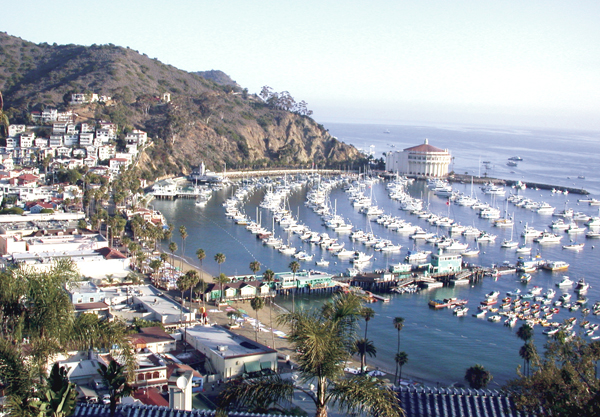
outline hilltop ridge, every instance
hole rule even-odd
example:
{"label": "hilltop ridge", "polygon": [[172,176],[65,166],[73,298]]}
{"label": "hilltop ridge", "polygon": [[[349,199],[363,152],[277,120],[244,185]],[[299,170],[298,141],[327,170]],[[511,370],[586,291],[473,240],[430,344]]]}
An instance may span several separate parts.
{"label": "hilltop ridge", "polygon": [[[87,120],[105,120],[119,124],[121,138],[128,130],[139,129],[146,131],[152,141],[138,163],[149,179],[167,175],[186,174],[203,160],[210,169],[219,171],[224,164],[233,168],[255,168],[285,166],[309,166],[313,163],[320,166],[339,167],[350,166],[363,157],[357,149],[332,137],[325,128],[308,116],[272,105],[241,87],[226,74],[218,70],[186,72],[131,49],[110,44],[89,46],[37,44],[0,32],[0,87],[5,99],[4,110],[13,123],[31,124],[30,112],[50,107],[69,108],[72,94],[81,93],[104,95],[113,98],[110,102],[89,104],[73,107],[79,122]],[[170,101],[159,100],[165,92],[169,94]]]}

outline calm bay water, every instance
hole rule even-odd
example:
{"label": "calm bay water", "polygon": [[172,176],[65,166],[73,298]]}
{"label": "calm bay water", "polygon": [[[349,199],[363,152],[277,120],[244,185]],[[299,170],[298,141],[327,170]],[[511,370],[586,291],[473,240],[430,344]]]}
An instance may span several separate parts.
{"label": "calm bay water", "polygon": [[[414,294],[393,295],[390,303],[370,304],[377,316],[369,322],[369,337],[377,346],[377,357],[367,360],[370,365],[393,371],[397,334],[391,322],[395,316],[405,317],[405,326],[401,333],[401,349],[408,353],[409,360],[402,373],[433,383],[450,384],[463,381],[465,369],[477,363],[484,365],[494,376],[494,383],[501,384],[516,376],[516,367],[523,362],[517,353],[523,342],[516,338],[514,329],[469,316],[458,318],[448,310],[433,311],[426,304],[432,298],[456,297],[469,299],[470,313],[474,312],[485,294],[495,289],[503,293],[516,288],[524,289],[517,275],[507,275],[497,279],[487,278],[477,285],[438,289]],[[368,150],[373,144],[376,157],[389,150],[398,150],[421,143],[427,137],[431,145],[449,149],[455,158],[453,170],[478,174],[482,160],[492,161],[491,176],[581,187],[587,189],[596,197],[600,192],[600,142],[597,134],[548,131],[522,131],[473,128],[331,124],[326,126],[340,140]],[[194,253],[199,248],[206,250],[204,269],[214,275],[218,274],[218,266],[212,257],[221,251],[227,258],[221,269],[228,275],[250,274],[249,263],[258,259],[263,270],[285,271],[292,258],[266,247],[242,226],[237,226],[224,216],[222,201],[231,195],[231,188],[218,191],[205,208],[195,207],[193,200],[154,201],[154,207],[163,212],[169,223],[187,228],[186,257],[197,264]],[[583,251],[577,253],[563,250],[560,244],[541,247],[534,245],[543,259],[567,261],[571,266],[566,273],[536,272],[529,286],[553,287],[565,273],[575,280],[584,277],[592,286],[588,293],[590,304],[600,299],[600,280],[596,273],[600,268],[600,241],[588,240]],[[410,193],[429,202],[431,211],[452,217],[465,225],[472,225],[499,235],[495,244],[481,245],[482,253],[471,261],[482,266],[517,260],[516,252],[500,248],[501,239],[510,237],[511,231],[493,227],[490,221],[478,218],[472,209],[455,205],[446,206],[445,200],[430,193],[423,182],[415,182],[409,189]],[[414,243],[408,236],[393,232],[367,219],[349,204],[348,196],[340,189],[334,189],[329,198],[336,203],[338,213],[344,215],[357,228],[367,229],[371,227],[376,235],[388,238],[403,246],[401,253],[389,254],[374,252],[373,269],[382,268],[401,261]],[[576,201],[583,196],[555,194],[527,189],[521,193],[537,201],[545,201],[561,210],[566,206],[596,216],[599,209]],[[378,205],[389,213],[434,231],[435,227],[398,208],[400,204],[388,198],[384,183],[378,183],[371,188]],[[315,267],[314,262],[300,263],[304,269],[319,269],[334,273],[343,273],[350,264],[321,251],[319,247],[300,242],[298,235],[290,235],[290,243],[315,255],[315,260],[325,257],[331,260],[329,268]],[[326,231],[320,218],[303,205],[307,189],[303,188],[290,195],[289,206],[301,221],[315,231]],[[553,219],[509,204],[508,211],[516,216],[515,241],[526,223],[538,229],[546,229]],[[255,219],[263,192],[256,192],[245,204],[245,212]],[[505,209],[505,198],[485,196],[475,186],[474,194],[500,208]],[[297,305],[309,308],[323,301],[320,296],[297,297]],[[354,245],[347,235],[338,235],[347,247],[372,252],[360,244]],[[270,227],[272,223],[269,212],[260,208],[259,215],[264,226]],[[518,167],[506,167],[507,158],[518,155],[523,158]],[[537,326],[534,339],[541,350],[546,339]],[[581,320],[581,312],[560,312],[555,321],[574,316]],[[453,188],[467,194],[471,192],[471,184],[455,184]],[[419,248],[433,250],[429,244],[419,242]],[[591,322],[600,324],[600,318],[589,316]],[[176,231],[174,238],[181,249],[182,244]],[[290,300],[282,299],[281,304],[290,306]],[[562,244],[570,242],[565,232]],[[284,236],[282,230],[275,226],[277,234]],[[586,175],[586,180],[577,179],[578,175]]]}

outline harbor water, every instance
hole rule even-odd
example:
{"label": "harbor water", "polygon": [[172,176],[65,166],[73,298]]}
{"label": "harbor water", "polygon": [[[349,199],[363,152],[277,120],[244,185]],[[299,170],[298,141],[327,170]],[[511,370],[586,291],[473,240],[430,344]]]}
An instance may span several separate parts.
{"label": "harbor water", "polygon": [[[462,382],[467,368],[480,363],[494,375],[493,387],[516,377],[516,367],[523,363],[517,352],[523,343],[514,335],[520,323],[513,328],[471,316],[487,292],[499,291],[502,296],[518,287],[525,292],[534,285],[563,292],[555,285],[565,274],[575,281],[583,277],[591,286],[587,295],[589,306],[600,299],[599,258],[600,240],[586,239],[584,234],[576,237],[565,234],[561,243],[548,245],[532,244],[533,252],[545,260],[564,261],[570,264],[569,270],[560,272],[537,271],[528,285],[520,283],[520,273],[495,278],[487,277],[477,284],[441,288],[409,294],[391,294],[391,302],[370,304],[377,314],[369,323],[368,337],[377,347],[377,356],[367,361],[370,366],[394,372],[397,334],[392,323],[395,316],[406,320],[401,335],[401,349],[408,354],[408,362],[403,369],[403,374],[433,384],[449,385]],[[454,158],[452,169],[458,173],[482,174],[486,171],[491,176],[567,186],[586,188],[596,197],[600,191],[600,162],[593,155],[600,153],[600,145],[593,134],[572,132],[539,132],[473,128],[361,125],[332,125],[325,126],[341,140],[374,152],[376,157],[389,150],[399,150],[422,143],[426,137],[433,146],[449,149]],[[196,206],[193,200],[157,201],[152,203],[175,228],[173,239],[181,249],[184,245],[177,233],[178,226],[185,226],[189,235],[185,242],[185,256],[191,262],[200,265],[194,254],[200,247],[207,253],[202,268],[214,276],[220,270],[213,256],[221,251],[227,257],[221,268],[228,276],[250,274],[249,262],[260,261],[263,271],[268,268],[278,272],[286,271],[293,258],[263,245],[256,236],[226,217],[222,204],[233,192],[232,186],[216,192],[205,207]],[[467,259],[474,264],[488,267],[493,264],[516,263],[518,256],[514,250],[500,248],[500,242],[512,234],[517,241],[526,224],[540,230],[548,229],[555,217],[536,213],[506,202],[505,197],[484,195],[476,184],[453,184],[454,190],[478,197],[514,217],[515,229],[493,227],[491,221],[479,218],[472,208],[447,203],[447,199],[434,195],[423,181],[416,181],[407,188],[411,195],[422,199],[433,213],[451,217],[465,226],[471,225],[498,235],[495,243],[480,244],[480,255]],[[409,249],[437,250],[431,245],[419,240],[417,244],[406,234],[400,234],[372,221],[351,205],[347,194],[339,187],[332,190],[329,197],[332,206],[354,226],[402,245],[401,251],[394,253],[377,252],[351,240],[348,234],[337,234],[324,227],[322,219],[305,205],[307,186],[292,191],[287,202],[292,213],[313,231],[326,232],[345,244],[345,248],[363,251],[374,256],[367,269],[384,269],[403,260]],[[315,269],[337,274],[344,273],[351,264],[314,245],[302,242],[297,234],[289,234],[272,221],[271,212],[258,207],[266,189],[259,189],[245,201],[243,211],[296,248],[315,255],[312,262],[300,262],[303,269]],[[433,232],[447,235],[447,230],[433,226],[414,215],[400,209],[400,203],[389,198],[384,182],[377,182],[365,191],[385,213],[400,217]],[[591,215],[598,215],[598,207],[577,201],[585,196],[571,194],[565,195],[542,190],[526,189],[518,192],[528,198],[549,203],[559,211],[567,207]],[[468,299],[469,314],[458,318],[448,309],[435,310],[428,308],[428,300],[451,297]],[[325,296],[302,294],[296,297],[297,307],[311,308],[322,302]],[[582,320],[582,312],[562,310],[552,320],[561,322],[570,316]],[[535,326],[535,342],[541,351],[546,338],[540,326]],[[586,244],[581,252],[564,250],[561,246],[574,242]],[[522,158],[517,167],[508,167],[505,162],[514,155]],[[314,260],[329,259],[329,267],[317,267]],[[589,315],[586,320],[600,324],[597,316]],[[475,239],[459,238],[476,247]],[[278,300],[285,306],[290,306],[291,299]],[[506,198],[511,193],[518,193],[516,189],[507,189]],[[486,169],[480,161],[490,161]],[[563,290],[573,293],[572,287]]]}

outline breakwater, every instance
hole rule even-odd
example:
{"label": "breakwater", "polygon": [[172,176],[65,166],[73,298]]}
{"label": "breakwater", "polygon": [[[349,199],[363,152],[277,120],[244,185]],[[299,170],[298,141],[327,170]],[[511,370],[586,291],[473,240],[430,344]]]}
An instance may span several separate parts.
{"label": "breakwater", "polygon": [[491,182],[498,185],[515,186],[522,184],[528,188],[532,189],[549,190],[554,190],[562,193],[566,192],[575,194],[588,195],[588,191],[582,188],[547,184],[527,181],[522,181],[494,178],[486,176],[476,176],[460,174],[455,174],[447,177],[449,182],[468,183],[472,182],[476,184],[483,184]]}

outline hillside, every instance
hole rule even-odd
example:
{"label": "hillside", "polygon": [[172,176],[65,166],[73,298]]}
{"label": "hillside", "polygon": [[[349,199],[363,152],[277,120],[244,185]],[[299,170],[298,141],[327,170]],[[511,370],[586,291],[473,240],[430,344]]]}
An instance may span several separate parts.
{"label": "hillside", "polygon": [[[354,147],[338,141],[311,118],[267,102],[255,95],[250,94],[222,71],[214,70],[193,73],[180,70],[131,49],[110,45],[96,45],[88,46],[35,44],[0,32],[0,90],[4,94],[5,110],[13,123],[30,123],[28,116],[30,111],[50,107],[67,108],[72,93],[95,93],[112,97],[112,101],[106,104],[97,103],[73,108],[79,120],[102,119],[118,123],[123,132],[135,128],[147,131],[153,142],[139,161],[148,178],[171,174],[187,173],[202,161],[218,172],[225,163],[232,168],[279,166],[310,166],[313,162],[319,166],[346,167],[362,157]],[[172,102],[164,103],[158,98],[164,93],[170,93]]]}

